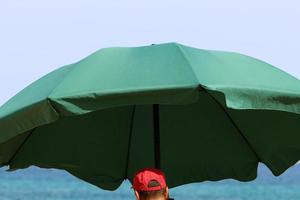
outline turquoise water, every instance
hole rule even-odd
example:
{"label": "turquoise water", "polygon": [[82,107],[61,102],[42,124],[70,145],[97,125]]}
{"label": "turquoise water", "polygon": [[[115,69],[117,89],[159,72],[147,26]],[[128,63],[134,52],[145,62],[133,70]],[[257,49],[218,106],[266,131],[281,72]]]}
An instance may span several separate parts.
{"label": "turquoise water", "polygon": [[[62,170],[50,169],[43,169],[33,166],[26,169],[12,172],[5,172],[6,167],[0,168],[0,199],[3,200],[100,200],[104,199],[123,200],[134,200],[134,196],[130,188],[130,184],[127,180],[114,192],[102,190],[77,178]],[[255,181],[249,182],[240,182],[232,180],[225,180],[217,182],[206,182],[189,184],[170,189],[171,197],[176,199],[201,200],[300,200],[300,165],[293,166],[280,177],[274,177],[268,169],[263,165],[259,165],[258,177]]]}

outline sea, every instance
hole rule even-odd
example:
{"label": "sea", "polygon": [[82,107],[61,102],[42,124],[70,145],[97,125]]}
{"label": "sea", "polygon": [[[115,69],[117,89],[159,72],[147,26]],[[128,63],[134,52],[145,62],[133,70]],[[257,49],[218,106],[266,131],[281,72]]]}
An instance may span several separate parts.
{"label": "sea", "polygon": [[[7,167],[0,168],[0,200],[107,200],[135,200],[135,198],[129,181],[125,180],[117,190],[113,191],[107,191],[99,188],[73,176],[64,170],[52,169],[45,169],[33,166],[27,168],[9,172],[5,171]],[[198,183],[193,183],[180,186],[170,189],[170,197],[176,200],[266,200],[300,200],[300,163],[293,166],[280,176],[275,177],[265,165],[260,164],[258,170],[258,177],[254,181],[246,182],[242,182],[230,179],[219,181],[206,181]]]}

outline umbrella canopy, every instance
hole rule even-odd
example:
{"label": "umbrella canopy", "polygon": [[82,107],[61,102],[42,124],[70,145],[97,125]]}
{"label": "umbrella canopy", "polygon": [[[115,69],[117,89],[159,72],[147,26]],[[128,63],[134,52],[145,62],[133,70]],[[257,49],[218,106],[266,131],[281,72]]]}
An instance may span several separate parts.
{"label": "umbrella canopy", "polygon": [[172,187],[193,182],[231,178],[241,181],[249,181],[256,178],[258,162],[264,163],[275,175],[279,175],[300,159],[300,81],[277,68],[257,59],[237,53],[199,49],[176,43],[167,43],[155,45],[136,47],[118,47],[102,49],[76,63],[61,67],[36,81],[24,89],[0,108],[0,162],[2,166],[9,165],[8,171],[25,168],[34,165],[39,167],[63,169],[79,178],[104,189],[115,190],[127,177],[131,182],[134,172],[141,168],[155,166],[162,169],[166,174],[168,186]]}

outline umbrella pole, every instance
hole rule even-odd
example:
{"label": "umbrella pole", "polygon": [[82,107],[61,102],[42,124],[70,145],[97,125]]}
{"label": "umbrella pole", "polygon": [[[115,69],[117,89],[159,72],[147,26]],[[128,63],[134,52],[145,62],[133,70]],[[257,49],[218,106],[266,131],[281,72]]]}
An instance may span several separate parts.
{"label": "umbrella pole", "polygon": [[161,169],[160,148],[160,136],[159,119],[159,104],[153,104],[153,118],[154,136],[154,148],[155,164],[155,168]]}
{"label": "umbrella pole", "polygon": [[[153,118],[154,134],[154,138],[155,162],[155,168],[161,169],[161,165],[160,150],[160,136],[159,119],[159,104],[153,104]],[[168,196],[167,200],[173,200],[175,199],[171,198]]]}

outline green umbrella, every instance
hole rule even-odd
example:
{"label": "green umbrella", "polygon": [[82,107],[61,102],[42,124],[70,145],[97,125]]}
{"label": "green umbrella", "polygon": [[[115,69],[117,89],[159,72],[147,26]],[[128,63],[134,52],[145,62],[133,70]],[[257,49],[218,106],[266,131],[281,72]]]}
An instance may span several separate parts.
{"label": "green umbrella", "polygon": [[279,69],[257,59],[237,53],[199,49],[176,43],[166,43],[139,47],[118,47],[102,49],[76,63],[61,67],[36,81],[24,89],[0,108],[0,162],[2,166],[9,165],[8,171],[25,168],[34,165],[39,167],[63,169],[79,178],[104,189],[114,190],[127,178],[131,181],[135,171],[144,167],[160,167],[166,174],[169,187],[173,187],[187,183],[231,178],[241,181],[249,181],[256,178],[258,162],[263,162],[276,176],[281,174],[300,159],[300,81]]}

